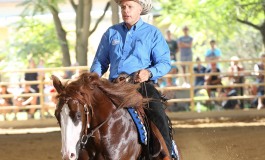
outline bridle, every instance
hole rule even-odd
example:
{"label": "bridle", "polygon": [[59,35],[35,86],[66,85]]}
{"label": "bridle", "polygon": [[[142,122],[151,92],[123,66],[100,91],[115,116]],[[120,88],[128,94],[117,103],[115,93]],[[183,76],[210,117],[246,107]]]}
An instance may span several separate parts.
{"label": "bridle", "polygon": [[[88,106],[85,102],[84,107],[84,112],[86,117],[85,119],[86,123],[83,134],[82,135],[79,140],[80,144],[79,149],[81,150],[85,149],[85,146],[90,138],[93,137],[94,133],[100,129],[106,122],[108,122],[113,115],[115,113],[120,109],[121,109],[122,104],[118,106],[114,112],[113,112],[101,123],[90,131],[89,133],[87,132],[90,127],[91,127],[90,123],[89,118],[92,119],[93,115],[93,107],[90,103]],[[80,104],[79,100],[75,99],[71,98],[73,97],[68,97],[66,98],[62,98],[64,99],[62,105],[63,106],[64,104],[68,104],[69,100],[73,100],[76,101],[78,102],[75,102]],[[59,114],[61,111],[60,109],[60,111]],[[60,102],[59,103],[60,105]]]}
{"label": "bridle", "polygon": [[92,110],[92,106],[90,104],[88,109],[87,104],[84,105],[84,110],[86,117],[86,123],[85,127],[86,126],[84,130],[84,133],[81,137],[79,141],[80,143],[80,148],[78,149],[85,149],[85,145],[86,145],[89,138],[93,136],[91,135],[93,135],[95,131],[92,133],[91,131],[88,135],[87,132],[87,131],[90,127],[90,124],[88,120],[89,118],[89,113],[90,115],[89,109],[90,107],[91,113],[91,120],[92,118],[92,112],[93,114]]}
{"label": "bridle", "polygon": [[[86,103],[82,106],[84,106],[85,120],[86,125],[85,126],[84,131],[80,139],[79,140],[80,144],[80,148],[78,149],[84,149],[87,142],[90,137],[92,137],[92,136],[96,130],[92,130],[89,134],[87,132],[90,127],[90,123],[89,118],[92,119],[93,113],[93,108],[91,104],[87,105]],[[59,111],[55,112],[55,117],[57,118],[59,125],[60,123],[60,118],[58,118],[62,110],[62,107],[59,108],[59,106],[63,106],[69,103],[69,100],[72,100],[74,103],[83,104],[79,102],[80,101],[71,97],[61,97],[58,104],[57,105],[57,110],[59,109]],[[78,111],[80,111],[79,106],[78,104]]]}

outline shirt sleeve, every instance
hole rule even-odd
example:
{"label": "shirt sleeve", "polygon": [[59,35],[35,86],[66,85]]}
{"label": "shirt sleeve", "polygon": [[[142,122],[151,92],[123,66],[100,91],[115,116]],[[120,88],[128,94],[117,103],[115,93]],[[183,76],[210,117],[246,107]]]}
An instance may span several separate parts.
{"label": "shirt sleeve", "polygon": [[167,44],[160,31],[156,31],[158,32],[154,35],[153,45],[151,53],[152,66],[148,69],[152,72],[153,78],[152,76],[151,80],[155,80],[165,75],[169,72],[171,68],[170,61],[170,53],[169,48]]}
{"label": "shirt sleeve", "polygon": [[193,41],[193,37],[190,37],[190,43],[194,42]]}
{"label": "shirt sleeve", "polygon": [[215,56],[221,57],[222,53],[220,49],[217,49],[217,55]]}
{"label": "shirt sleeve", "polygon": [[94,72],[101,76],[108,70],[110,62],[109,58],[109,54],[108,47],[109,47],[108,32],[106,32],[102,37],[102,38],[99,45],[95,56],[91,67],[90,70],[90,72]]}

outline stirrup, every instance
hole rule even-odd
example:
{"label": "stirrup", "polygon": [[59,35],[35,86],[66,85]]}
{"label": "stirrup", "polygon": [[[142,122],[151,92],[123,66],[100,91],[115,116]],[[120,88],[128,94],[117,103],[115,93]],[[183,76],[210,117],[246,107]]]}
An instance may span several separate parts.
{"label": "stirrup", "polygon": [[176,144],[174,140],[172,140],[172,148],[171,157],[177,160],[180,160],[179,154]]}

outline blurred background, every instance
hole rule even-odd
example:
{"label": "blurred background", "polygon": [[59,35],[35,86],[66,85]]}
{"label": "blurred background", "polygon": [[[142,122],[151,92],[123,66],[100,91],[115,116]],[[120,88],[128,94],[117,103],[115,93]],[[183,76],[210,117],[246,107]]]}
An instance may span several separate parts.
{"label": "blurred background", "polygon": [[[158,89],[169,98],[166,110],[168,116],[172,119],[175,133],[174,137],[180,148],[185,160],[228,160],[232,159],[245,160],[249,159],[258,160],[265,159],[263,152],[264,140],[263,140],[265,120],[264,108],[265,102],[264,90],[265,54],[265,0],[259,0],[184,0],[153,0],[153,9],[149,14],[142,17],[145,21],[154,25],[160,29],[166,40],[173,40],[177,47],[174,53],[176,58],[172,60],[172,71],[164,77],[159,80]],[[0,0],[0,141],[0,160],[6,160],[61,159],[60,150],[60,129],[53,114],[56,106],[56,93],[49,78],[53,74],[66,81],[76,78],[83,71],[88,71],[93,59],[102,35],[111,25],[122,22],[119,6],[113,1],[103,0]],[[180,50],[178,43],[186,26],[189,30],[188,34],[193,38],[192,45],[193,58],[191,62],[182,62],[180,56]],[[215,59],[207,59],[207,51],[211,50],[211,44],[214,40],[214,48],[219,50],[221,54]],[[210,84],[206,79],[210,76],[216,76],[222,83]],[[219,71],[206,71],[215,63]],[[185,74],[182,69],[183,64],[189,68]],[[204,71],[200,70],[201,66],[205,67]],[[108,77],[108,73],[104,77]]]}

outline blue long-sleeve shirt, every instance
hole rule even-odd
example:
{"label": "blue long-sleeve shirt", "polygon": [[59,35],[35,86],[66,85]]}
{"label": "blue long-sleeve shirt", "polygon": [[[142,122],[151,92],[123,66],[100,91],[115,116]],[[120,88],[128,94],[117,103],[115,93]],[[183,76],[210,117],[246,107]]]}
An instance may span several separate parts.
{"label": "blue long-sleeve shirt", "polygon": [[111,80],[116,78],[122,73],[131,74],[138,71],[142,69],[147,69],[151,71],[153,76],[151,80],[155,81],[169,72],[171,68],[170,63],[170,52],[167,44],[164,38],[159,30],[155,27],[149,24],[144,22],[140,19],[129,31],[124,23],[120,23],[109,28],[104,34],[99,45],[92,65],[90,71],[98,73],[101,76],[107,71],[110,65],[110,72],[109,79]]}

